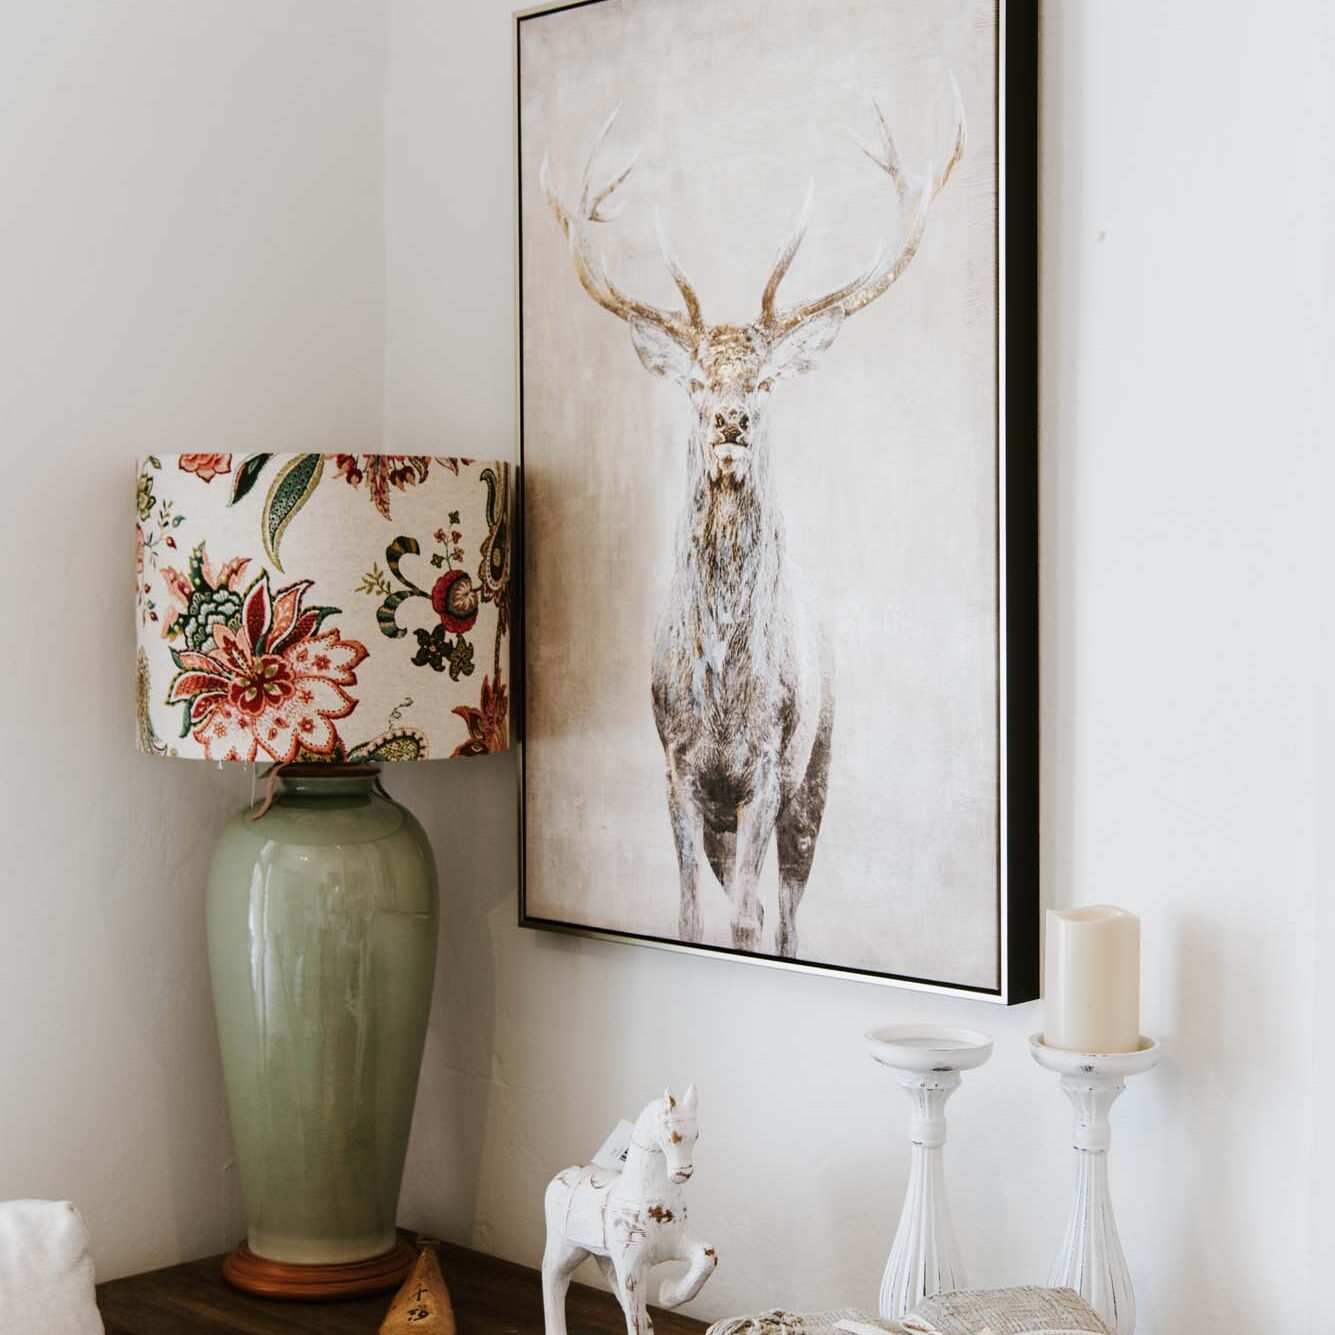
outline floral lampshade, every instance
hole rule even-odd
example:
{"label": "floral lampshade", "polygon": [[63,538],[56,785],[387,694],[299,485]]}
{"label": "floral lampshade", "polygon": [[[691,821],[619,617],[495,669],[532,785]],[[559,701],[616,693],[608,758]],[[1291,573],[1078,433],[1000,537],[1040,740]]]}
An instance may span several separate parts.
{"label": "floral lampshade", "polygon": [[442,456],[303,454],[150,456],[139,465],[135,559],[138,636],[138,746],[149,754],[231,761],[344,763],[471,756],[503,750],[508,746],[511,543],[511,465]]}

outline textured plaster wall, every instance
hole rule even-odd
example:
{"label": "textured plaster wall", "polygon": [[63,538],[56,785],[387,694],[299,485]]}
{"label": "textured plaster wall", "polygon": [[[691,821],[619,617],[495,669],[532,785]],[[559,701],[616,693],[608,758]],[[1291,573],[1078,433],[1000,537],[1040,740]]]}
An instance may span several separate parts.
{"label": "textured plaster wall", "polygon": [[383,328],[382,137],[385,7],[360,0],[30,0],[3,0],[0,12],[0,544],[4,853],[0,882],[0,1196],[71,1196],[86,1212],[103,1278],[218,1250],[236,1238],[242,1218],[225,1117],[204,954],[202,882],[217,826],[250,793],[247,774],[142,758],[133,751],[132,460],[145,451],[364,448],[380,436]]}
{"label": "textured plaster wall", "polygon": [[[1216,1323],[1318,1332],[1313,1295],[1335,1256],[1324,1204],[1333,1168],[1314,1131],[1330,1069],[1324,954],[1335,941],[1318,889],[1329,876],[1329,783],[1319,742],[1331,649],[1318,641],[1332,553],[1321,545],[1332,419],[1323,381],[1335,350],[1330,305],[1332,18],[1316,0],[1256,10],[1195,0],[1066,0],[1048,5],[1043,70],[1043,874],[1052,905],[1112,899],[1145,916],[1145,1029],[1164,1040],[1165,1064],[1118,1105],[1113,1183],[1147,1335],[1191,1335]],[[1024,1050],[1042,1008],[1013,1010],[515,931],[512,767],[502,760],[396,784],[431,820],[448,882],[445,943],[403,1211],[405,1218],[525,1262],[540,1256],[542,1183],[665,1084],[700,1083],[703,1125],[691,1215],[723,1260],[694,1309],[706,1317],[761,1305],[872,1302],[906,1178],[905,1101],[860,1049],[864,1027],[922,1017],[987,1027],[999,1040],[993,1064],[968,1080],[953,1106],[949,1168],[959,1233],[977,1283],[1041,1280],[1059,1240],[1071,1185],[1065,1101]],[[394,0],[387,124],[388,346],[385,417],[391,448],[506,453],[515,439],[510,0]]]}

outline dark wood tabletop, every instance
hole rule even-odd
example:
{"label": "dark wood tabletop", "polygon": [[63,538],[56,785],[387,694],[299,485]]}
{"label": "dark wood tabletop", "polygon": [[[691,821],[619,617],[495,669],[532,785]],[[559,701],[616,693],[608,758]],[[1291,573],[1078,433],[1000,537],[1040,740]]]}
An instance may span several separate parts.
{"label": "dark wood tabletop", "polygon": [[[109,1335],[316,1335],[376,1335],[393,1294],[333,1303],[296,1303],[257,1299],[232,1290],[221,1277],[222,1257],[214,1257],[107,1283],[98,1288],[99,1304]],[[442,1245],[438,1257],[451,1295],[460,1335],[542,1335],[543,1318],[539,1275],[530,1269],[454,1246]],[[618,1305],[610,1295],[575,1284],[570,1291],[566,1312],[571,1335],[624,1335],[625,1324]],[[655,1335],[699,1335],[705,1325],[670,1312],[654,1311]]]}

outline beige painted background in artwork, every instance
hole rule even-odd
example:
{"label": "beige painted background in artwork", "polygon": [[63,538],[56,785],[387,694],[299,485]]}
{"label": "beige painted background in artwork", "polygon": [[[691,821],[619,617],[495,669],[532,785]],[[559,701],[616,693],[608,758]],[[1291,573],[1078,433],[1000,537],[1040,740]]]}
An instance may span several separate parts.
{"label": "beige painted background in artwork", "polygon": [[[781,384],[771,399],[770,441],[792,563],[816,589],[836,658],[836,715],[826,816],[799,921],[802,959],[976,987],[997,985],[995,199],[994,5],[980,0],[924,5],[914,0],[627,0],[609,0],[521,24],[523,417],[528,565],[527,910],[534,917],[673,939],[677,931],[677,873],[649,692],[652,635],[668,583],[685,476],[686,395],[642,369],[625,326],[584,294],[537,180],[546,153],[558,188],[574,197],[590,144],[612,107],[623,108],[599,161],[605,176],[641,147],[621,218],[601,230],[610,268],[625,289],[666,308],[676,297],[653,240],[657,207],[712,322],[752,320],[776,250],[793,225],[809,180],[816,186],[812,226],[781,294],[788,302],[836,287],[864,267],[881,239],[893,245],[894,191],[847,134],[876,142],[872,97],[883,105],[907,169],[920,173],[950,151],[953,73],[969,126],[966,156],[933,208],[922,247],[906,273],[883,297],[849,319],[813,374]],[[704,873],[705,941],[728,946],[728,908],[721,887]],[[769,945],[776,916],[772,851],[762,883]]]}

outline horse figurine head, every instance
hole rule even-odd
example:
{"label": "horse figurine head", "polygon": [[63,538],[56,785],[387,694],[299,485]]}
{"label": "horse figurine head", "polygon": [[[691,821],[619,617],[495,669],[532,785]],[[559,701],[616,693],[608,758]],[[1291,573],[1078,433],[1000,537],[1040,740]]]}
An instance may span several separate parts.
{"label": "horse figurine head", "polygon": [[636,1127],[635,1141],[642,1149],[663,1153],[667,1177],[674,1183],[680,1184],[689,1180],[693,1173],[693,1150],[699,1135],[697,1116],[697,1091],[692,1083],[679,1102],[667,1088],[661,1099],[652,1102],[643,1110]]}

